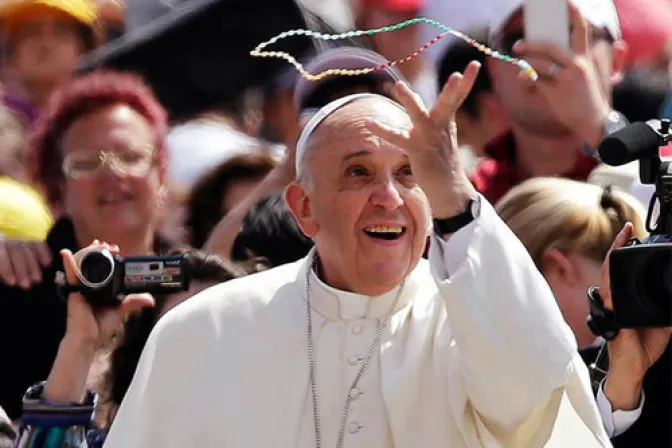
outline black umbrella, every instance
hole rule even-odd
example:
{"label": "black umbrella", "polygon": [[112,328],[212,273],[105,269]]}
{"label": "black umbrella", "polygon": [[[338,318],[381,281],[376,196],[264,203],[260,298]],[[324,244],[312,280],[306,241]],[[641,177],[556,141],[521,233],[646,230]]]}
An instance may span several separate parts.
{"label": "black umbrella", "polygon": [[[124,35],[86,56],[80,67],[80,73],[102,68],[131,71],[141,75],[151,86],[173,119],[187,118],[235,100],[242,91],[251,86],[265,84],[287,66],[285,62],[274,59],[251,58],[250,52],[257,44],[289,29],[306,28],[313,24],[315,18],[300,8],[294,0],[183,0],[171,6],[168,0],[131,0],[127,7],[127,29]],[[280,42],[273,47],[300,56],[312,51],[316,45],[308,38],[296,36]]]}

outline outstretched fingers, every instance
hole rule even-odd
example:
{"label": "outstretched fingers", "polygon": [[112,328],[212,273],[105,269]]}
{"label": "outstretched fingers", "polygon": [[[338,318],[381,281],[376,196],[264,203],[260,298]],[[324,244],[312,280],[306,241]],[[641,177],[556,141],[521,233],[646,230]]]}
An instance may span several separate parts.
{"label": "outstretched fingers", "polygon": [[428,119],[429,114],[427,109],[419,95],[412,90],[405,82],[397,82],[394,89],[394,94],[395,98],[404,108],[414,124],[417,125]]}
{"label": "outstretched fingers", "polygon": [[438,123],[442,123],[446,124],[453,119],[457,111],[466,99],[474,84],[478,75],[481,65],[478,61],[472,61],[467,67],[463,74],[457,73],[453,73],[449,78],[442,90],[431,112],[432,118]]}

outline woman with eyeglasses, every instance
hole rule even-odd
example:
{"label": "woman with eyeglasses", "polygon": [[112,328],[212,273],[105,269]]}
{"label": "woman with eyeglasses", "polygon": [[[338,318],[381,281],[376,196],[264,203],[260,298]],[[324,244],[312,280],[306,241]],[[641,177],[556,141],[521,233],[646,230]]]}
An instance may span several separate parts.
{"label": "woman with eyeglasses", "polygon": [[[47,268],[30,270],[41,275],[34,286],[0,284],[0,339],[3,343],[3,361],[0,371],[0,405],[13,420],[20,416],[22,397],[27,388],[48,375],[65,331],[66,323],[66,304],[57,294],[53,276],[63,268],[59,251],[63,249],[74,251],[87,246],[95,239],[113,242],[119,247],[120,255],[162,254],[171,246],[156,235],[165,199],[166,157],[164,142],[167,126],[166,113],[148,88],[134,76],[108,72],[98,72],[75,79],[54,96],[37,124],[29,146],[28,168],[33,182],[43,193],[51,206],[64,212],[50,230],[41,262]],[[26,247],[25,263],[36,263]]]}

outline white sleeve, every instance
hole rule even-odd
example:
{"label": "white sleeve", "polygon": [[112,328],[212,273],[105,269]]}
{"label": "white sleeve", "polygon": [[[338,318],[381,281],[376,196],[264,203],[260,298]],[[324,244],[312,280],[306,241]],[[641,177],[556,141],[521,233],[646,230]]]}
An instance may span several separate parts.
{"label": "white sleeve", "polygon": [[605,394],[603,390],[604,384],[604,380],[598,389],[596,399],[598,408],[606,431],[610,438],[616,437],[628,430],[640,417],[644,403],[644,392],[642,394],[638,408],[630,411],[619,410],[613,411],[612,406]]}
{"label": "white sleeve", "polygon": [[430,244],[429,261],[445,310],[449,330],[442,333],[451,340],[443,343],[455,344],[459,351],[457,365],[469,403],[474,412],[471,416],[479,427],[501,446],[542,446],[539,441],[559,439],[554,446],[609,447],[609,438],[600,417],[590,383],[588,370],[578,352],[574,335],[564,320],[552,292],[524,246],[483,197],[480,214],[474,221],[446,239],[434,233]]}
{"label": "white sleeve", "polygon": [[[577,353],[575,338],[563,318],[549,286],[535,265],[526,249],[487,201],[481,197],[480,215],[475,220],[446,239],[434,233],[430,244],[429,261],[438,289],[446,308],[451,338],[460,348],[460,368],[469,400],[476,410],[488,420],[506,428],[526,419],[555,390],[563,387],[574,373],[573,361]],[[596,407],[594,416],[597,424],[602,426]],[[590,400],[595,407],[594,399],[590,393]]]}
{"label": "white sleeve", "polygon": [[[185,315],[172,311],[163,316],[154,328],[144,348],[132,381],[118,411],[104,444],[104,448],[144,448],[148,447],[177,448],[200,446],[196,441],[200,434],[199,423],[193,424],[196,420],[204,422],[203,414],[207,407],[197,405],[200,395],[195,393],[193,387],[194,375],[208,371],[207,356],[202,356],[209,350],[203,341],[206,340],[209,328],[198,319],[190,319]],[[199,347],[199,351],[192,348]]]}

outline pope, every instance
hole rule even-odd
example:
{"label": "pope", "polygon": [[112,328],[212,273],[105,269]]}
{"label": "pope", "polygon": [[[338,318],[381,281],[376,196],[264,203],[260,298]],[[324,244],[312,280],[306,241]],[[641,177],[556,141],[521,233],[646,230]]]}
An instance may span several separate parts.
{"label": "pope", "polygon": [[[578,354],[574,336],[562,318],[551,291],[520,242],[470,184],[458,160],[455,113],[472,86],[480,66],[473,62],[465,72],[451,76],[431,111],[403,82],[396,85],[397,102],[375,94],[357,94],[341,98],[322,108],[306,125],[297,144],[296,161],[297,180],[285,190],[285,199],[302,231],[314,240],[315,248],[301,261],[210,288],[171,311],[158,323],[146,346],[133,381],[108,436],[106,447],[272,447],[276,448],[367,447],[611,447],[594,402],[586,368]],[[429,235],[429,260],[421,259]]]}

